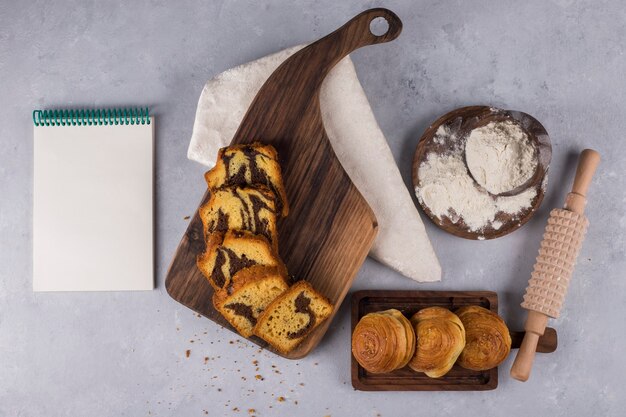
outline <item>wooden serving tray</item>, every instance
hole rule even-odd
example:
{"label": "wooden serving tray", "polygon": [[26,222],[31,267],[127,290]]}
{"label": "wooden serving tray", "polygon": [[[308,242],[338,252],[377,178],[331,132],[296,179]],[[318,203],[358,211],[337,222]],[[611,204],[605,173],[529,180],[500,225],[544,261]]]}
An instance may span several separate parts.
{"label": "wooden serving tray", "polygon": [[[351,354],[351,370],[352,384],[355,389],[363,391],[479,391],[496,389],[498,382],[498,367],[485,371],[476,371],[468,370],[456,365],[443,377],[435,379],[411,370],[407,367],[389,373],[379,374],[370,373],[360,366]],[[484,291],[399,291],[366,290],[354,292],[352,296],[351,325],[352,332],[361,318],[368,313],[395,308],[409,318],[416,312],[424,308],[438,306],[453,310],[463,306],[478,305],[497,313],[498,309],[498,300],[496,292]],[[547,328],[545,334],[540,339],[537,352],[552,353],[557,348],[557,335],[555,329]],[[511,332],[512,348],[519,348],[524,332]]]}
{"label": "wooden serving tray", "polygon": [[[238,144],[259,141],[272,145],[278,150],[290,211],[289,216],[278,223],[280,255],[286,264],[289,272],[296,280],[307,280],[335,306],[333,316],[337,311],[370,249],[377,231],[377,221],[371,209],[343,169],[332,148],[323,126],[319,100],[319,91],[325,77],[336,63],[358,47],[391,41],[399,35],[402,27],[401,20],[392,12],[385,9],[372,9],[358,15],[336,31],[296,53],[279,66],[262,87],[247,112],[232,142]],[[235,331],[212,306],[213,289],[196,267],[196,258],[205,248],[201,222],[197,210],[178,247],[166,278],[166,289],[175,300],[223,326]],[[319,343],[331,322],[332,315],[292,352],[284,356],[291,359],[303,358]],[[379,17],[385,18],[390,27],[384,35],[376,36],[370,30],[370,22]],[[251,338],[259,345],[273,351],[266,343],[257,338]],[[200,203],[204,204],[209,198],[208,191]],[[202,177],[193,180],[204,186]]]}

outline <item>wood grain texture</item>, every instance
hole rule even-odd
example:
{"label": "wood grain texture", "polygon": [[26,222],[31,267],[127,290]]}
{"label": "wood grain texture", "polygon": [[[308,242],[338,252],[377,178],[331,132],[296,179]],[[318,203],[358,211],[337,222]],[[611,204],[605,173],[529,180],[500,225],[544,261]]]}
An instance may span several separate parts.
{"label": "wood grain texture", "polygon": [[[289,216],[278,223],[280,254],[287,266],[290,274],[297,280],[306,280],[329,299],[335,307],[332,317],[310,334],[303,343],[285,357],[295,359],[305,356],[320,342],[351,285],[373,242],[377,231],[377,223],[374,214],[341,166],[331,146],[323,126],[320,109],[319,93],[322,82],[332,67],[351,52],[363,46],[391,41],[399,35],[402,27],[401,20],[392,12],[385,9],[371,9],[358,15],[336,31],[296,53],[275,70],[259,91],[242,122],[232,142],[238,144],[259,141],[273,145],[278,150],[290,211]],[[204,250],[201,220],[196,212],[177,250],[166,278],[166,289],[174,299],[223,326],[235,331],[212,306],[212,288],[196,267],[196,256]],[[389,30],[382,36],[374,36],[369,29],[371,21],[378,17],[386,18]],[[264,341],[253,337],[252,341],[273,351]],[[208,191],[200,205],[209,199]]]}
{"label": "wood grain texture", "polygon": [[[419,184],[419,168],[430,153],[444,154],[451,151],[450,147],[437,143],[433,139],[438,128],[442,125],[459,123],[460,140],[465,141],[467,135],[471,130],[485,125],[493,121],[511,120],[519,124],[527,134],[535,146],[538,152],[538,167],[534,175],[523,185],[513,191],[518,193],[530,188],[535,188],[537,193],[529,208],[523,210],[516,216],[501,212],[497,214],[495,219],[502,222],[502,226],[498,229],[488,226],[481,231],[472,231],[462,220],[454,222],[445,216],[440,218],[434,215],[428,206],[420,201],[420,205],[428,217],[440,228],[454,235],[468,239],[492,239],[504,236],[520,228],[535,214],[543,199],[545,191],[541,185],[547,175],[552,153],[551,143],[546,130],[537,120],[528,114],[517,111],[496,109],[486,106],[469,106],[454,110],[440,117],[427,128],[417,145],[413,160],[412,173],[413,187]],[[504,193],[500,195],[509,195],[512,193]]]}
{"label": "wood grain texture", "polygon": [[[554,328],[546,327],[543,335],[539,339],[537,347],[536,352],[543,353],[551,353],[557,350],[558,344],[558,338],[556,330]],[[510,331],[512,342],[512,349],[519,349],[522,343],[523,338],[525,335],[525,331]]]}
{"label": "wood grain texture", "polygon": [[[498,367],[485,371],[476,371],[468,370],[456,365],[443,377],[435,379],[411,370],[407,367],[386,374],[374,374],[367,371],[359,365],[355,358],[351,354],[351,370],[352,384],[355,389],[365,391],[481,391],[497,389],[498,379]],[[478,305],[498,313],[498,300],[496,292],[484,291],[409,291],[365,290],[353,293],[351,300],[351,331],[353,331],[361,317],[369,313],[394,308],[400,311],[409,318],[416,312],[424,308],[436,306],[444,307],[453,311],[458,308],[469,305]],[[554,329],[548,328],[540,341],[541,352],[553,352],[557,346],[557,335]],[[512,348],[518,348],[525,333],[511,331]]]}

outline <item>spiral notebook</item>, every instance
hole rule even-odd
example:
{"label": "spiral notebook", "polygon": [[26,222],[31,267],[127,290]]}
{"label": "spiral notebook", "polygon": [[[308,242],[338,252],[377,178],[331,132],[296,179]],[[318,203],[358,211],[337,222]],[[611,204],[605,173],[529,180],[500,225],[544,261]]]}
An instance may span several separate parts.
{"label": "spiral notebook", "polygon": [[33,283],[33,291],[94,291],[149,290],[154,288],[153,253],[153,136],[154,118],[149,116],[148,109],[115,109],[111,110],[37,110],[33,111],[34,131]]}

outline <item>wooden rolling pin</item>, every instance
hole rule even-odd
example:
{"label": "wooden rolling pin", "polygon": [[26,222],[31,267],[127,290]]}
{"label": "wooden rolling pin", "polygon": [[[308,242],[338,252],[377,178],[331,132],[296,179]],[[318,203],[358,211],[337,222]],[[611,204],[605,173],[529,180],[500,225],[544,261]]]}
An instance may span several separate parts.
{"label": "wooden rolling pin", "polygon": [[572,190],[567,196],[563,209],[554,209],[550,214],[533,271],[521,306],[529,311],[525,326],[526,332],[510,372],[512,377],[521,381],[527,381],[531,370],[539,337],[544,333],[549,317],[557,318],[561,308],[579,251],[582,245],[588,222],[584,214],[587,190],[600,159],[599,152],[586,148],[580,155]]}

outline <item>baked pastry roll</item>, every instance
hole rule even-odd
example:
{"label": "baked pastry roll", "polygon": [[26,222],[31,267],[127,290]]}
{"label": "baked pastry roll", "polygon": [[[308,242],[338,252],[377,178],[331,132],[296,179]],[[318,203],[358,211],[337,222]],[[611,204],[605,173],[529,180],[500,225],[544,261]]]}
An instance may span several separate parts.
{"label": "baked pastry roll", "polygon": [[204,175],[210,191],[214,191],[224,186],[243,185],[257,186],[262,185],[270,189],[277,196],[277,212],[281,213],[283,217],[287,216],[289,209],[277,153],[273,146],[257,142],[250,144],[234,145],[220,149],[215,166]]}
{"label": "baked pastry roll", "polygon": [[446,308],[436,307],[429,307],[419,311],[411,317],[411,322],[414,327],[417,339],[417,344],[414,357],[409,362],[409,367],[415,371],[424,373],[431,378],[437,378],[446,374],[452,367],[465,346],[465,332],[464,327],[460,319]]}
{"label": "baked pastry roll", "polygon": [[214,233],[210,235],[206,243],[206,250],[197,257],[197,266],[216,291],[225,290],[230,295],[233,290],[232,277],[240,270],[256,265],[261,265],[278,267],[286,274],[286,268],[276,252],[263,236],[241,231],[229,231],[225,233]]}
{"label": "baked pastry roll", "polygon": [[458,359],[457,363],[464,368],[478,371],[487,370],[495,367],[505,360],[510,351],[511,345],[511,339],[508,328],[503,320],[496,314],[489,310],[479,306],[469,306],[460,308],[455,312],[463,324],[466,334],[466,344]]}
{"label": "baked pastry roll", "polygon": [[227,291],[223,290],[215,292],[213,298],[214,307],[222,314],[241,335],[247,338],[251,336],[253,328],[256,324],[259,316],[270,303],[278,296],[290,287],[279,268],[257,265],[238,271],[232,278],[232,294],[229,295]]}
{"label": "baked pastry roll", "polygon": [[299,281],[286,291],[280,295],[268,306],[258,319],[257,323],[253,330],[254,334],[267,342],[283,354],[290,352],[299,344],[318,326],[332,314],[333,306],[324,296],[320,294],[306,281]]}
{"label": "baked pastry roll", "polygon": [[261,185],[256,188],[236,186],[218,189],[211,193],[210,200],[199,208],[199,215],[203,223],[205,239],[208,239],[211,233],[232,230],[248,231],[254,234],[259,234],[267,238],[275,250],[278,251],[278,241],[276,221],[277,216],[275,203],[276,197],[267,187]]}
{"label": "baked pastry roll", "polygon": [[413,327],[408,319],[399,311],[395,309],[390,309],[385,311],[370,313],[361,318],[354,330],[352,336],[352,353],[359,364],[368,371],[374,373],[385,373],[404,367],[414,355],[416,340]]}

